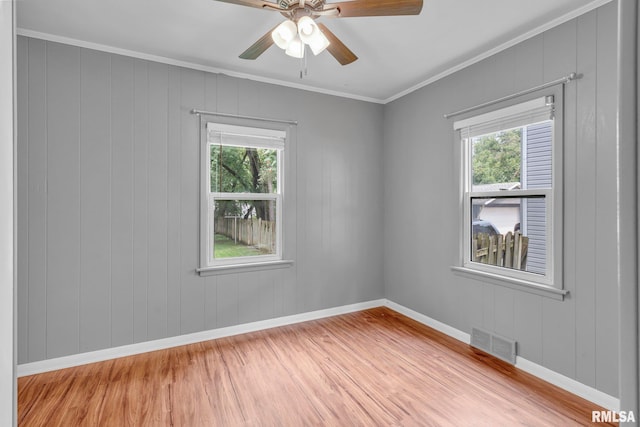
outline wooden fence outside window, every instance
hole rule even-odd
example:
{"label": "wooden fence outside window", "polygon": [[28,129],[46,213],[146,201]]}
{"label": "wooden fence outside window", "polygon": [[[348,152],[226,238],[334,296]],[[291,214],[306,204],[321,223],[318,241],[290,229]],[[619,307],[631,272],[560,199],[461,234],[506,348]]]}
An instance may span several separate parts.
{"label": "wooden fence outside window", "polygon": [[526,270],[527,256],[529,242],[529,238],[522,235],[519,231],[514,233],[509,232],[505,235],[490,235],[486,233],[479,233],[473,236],[472,243],[471,260],[475,262],[521,270]]}
{"label": "wooden fence outside window", "polygon": [[260,219],[247,219],[228,217],[221,217],[216,220],[216,225],[215,229],[216,233],[224,235],[238,243],[255,247],[269,253],[275,253],[276,247],[276,225],[275,221],[267,221]]}

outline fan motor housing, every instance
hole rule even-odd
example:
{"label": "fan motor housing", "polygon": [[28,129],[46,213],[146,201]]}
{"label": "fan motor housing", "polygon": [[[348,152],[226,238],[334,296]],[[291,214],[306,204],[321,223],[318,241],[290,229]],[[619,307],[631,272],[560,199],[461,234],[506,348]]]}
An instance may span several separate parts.
{"label": "fan motor housing", "polygon": [[[315,10],[321,9],[326,1],[324,0],[305,0],[304,5],[310,9]],[[299,0],[278,0],[278,6],[283,9],[287,9],[294,8],[300,4]]]}

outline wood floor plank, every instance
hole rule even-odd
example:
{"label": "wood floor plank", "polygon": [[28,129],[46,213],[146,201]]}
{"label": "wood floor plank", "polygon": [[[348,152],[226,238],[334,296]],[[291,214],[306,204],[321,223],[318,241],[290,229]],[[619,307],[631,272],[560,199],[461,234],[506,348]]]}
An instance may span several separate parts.
{"label": "wood floor plank", "polygon": [[18,382],[19,426],[399,426],[486,426],[505,425],[552,426],[591,425],[591,411],[602,408],[536,378],[510,365],[386,308],[378,308],[355,313],[210,341],[20,378]]}

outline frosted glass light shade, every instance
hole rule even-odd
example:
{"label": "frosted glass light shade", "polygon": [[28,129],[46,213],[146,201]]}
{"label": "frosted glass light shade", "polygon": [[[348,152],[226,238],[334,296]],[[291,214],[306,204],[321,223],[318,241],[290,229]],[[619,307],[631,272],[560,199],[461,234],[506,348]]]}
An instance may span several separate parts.
{"label": "frosted glass light shade", "polygon": [[303,43],[308,44],[315,56],[317,55],[326,49],[329,45],[329,41],[320,30],[315,21],[308,16],[303,16],[298,20],[297,27],[299,36]]}
{"label": "frosted glass light shade", "polygon": [[325,50],[330,44],[329,40],[326,37],[319,29],[317,32],[307,43],[311,49],[314,55],[317,55]]}
{"label": "frosted glass light shade", "polygon": [[296,24],[292,21],[289,20],[282,22],[279,26],[275,28],[271,35],[273,40],[276,45],[282,49],[287,49],[292,40],[297,37],[297,29]]}
{"label": "frosted glass light shade", "polygon": [[313,19],[308,16],[303,16],[298,20],[297,25],[297,30],[303,42],[307,43],[307,39],[311,37],[315,33],[319,30],[317,25]]}
{"label": "frosted glass light shade", "polygon": [[291,41],[288,45],[285,51],[286,54],[295,58],[304,58],[304,44],[300,38],[296,35]]}

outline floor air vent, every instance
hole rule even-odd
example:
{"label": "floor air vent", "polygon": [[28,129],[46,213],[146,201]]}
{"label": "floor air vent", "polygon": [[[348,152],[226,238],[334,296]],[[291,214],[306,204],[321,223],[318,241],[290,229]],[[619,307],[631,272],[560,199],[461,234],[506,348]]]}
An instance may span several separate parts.
{"label": "floor air vent", "polygon": [[477,328],[472,328],[471,341],[471,345],[503,360],[515,365],[516,361],[516,341],[505,338]]}

